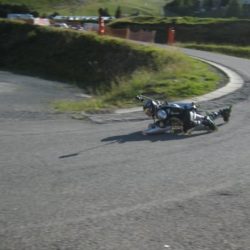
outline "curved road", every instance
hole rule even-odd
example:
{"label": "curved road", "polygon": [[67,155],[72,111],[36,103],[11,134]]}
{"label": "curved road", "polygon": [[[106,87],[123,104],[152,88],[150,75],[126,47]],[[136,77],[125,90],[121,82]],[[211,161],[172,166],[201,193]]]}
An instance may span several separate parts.
{"label": "curved road", "polygon": [[208,250],[250,249],[250,167],[249,163],[250,105],[250,60],[197,51],[183,50],[188,54],[216,62],[235,70],[244,78],[245,84],[242,89],[225,97],[206,103],[202,103],[202,107],[213,108],[227,104],[234,104],[232,119],[228,124],[220,126],[217,133],[194,133],[191,137],[170,135],[145,137],[139,132],[147,125],[147,121],[109,122],[102,125],[80,120],[74,120],[65,115],[48,112],[47,104],[49,100],[61,98],[82,98],[76,95],[78,90],[61,84],[1,72],[0,99],[0,191],[0,250],[7,250],[118,250],[159,250],[163,249],[184,250]]}

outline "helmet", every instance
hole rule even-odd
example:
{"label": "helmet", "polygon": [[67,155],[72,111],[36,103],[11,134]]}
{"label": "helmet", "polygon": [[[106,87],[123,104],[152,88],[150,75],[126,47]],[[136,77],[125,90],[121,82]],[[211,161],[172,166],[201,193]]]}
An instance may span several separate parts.
{"label": "helmet", "polygon": [[155,110],[157,105],[153,102],[155,101],[149,100],[148,100],[144,103],[143,108],[143,109],[146,115],[149,115],[147,116],[151,117],[155,115]]}

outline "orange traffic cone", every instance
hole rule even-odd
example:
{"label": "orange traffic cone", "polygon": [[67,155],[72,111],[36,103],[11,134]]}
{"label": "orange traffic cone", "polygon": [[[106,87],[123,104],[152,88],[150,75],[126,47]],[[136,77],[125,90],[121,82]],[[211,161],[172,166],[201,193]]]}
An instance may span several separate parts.
{"label": "orange traffic cone", "polygon": [[100,35],[104,35],[105,33],[105,23],[103,17],[99,17],[99,28],[98,32]]}

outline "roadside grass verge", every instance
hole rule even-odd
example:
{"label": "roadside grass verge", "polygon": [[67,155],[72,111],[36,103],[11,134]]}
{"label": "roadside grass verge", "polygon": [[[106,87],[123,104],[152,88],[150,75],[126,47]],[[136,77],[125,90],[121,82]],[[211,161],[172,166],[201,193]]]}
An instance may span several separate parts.
{"label": "roadside grass verge", "polygon": [[135,105],[135,98],[136,94],[142,94],[170,100],[196,96],[203,94],[215,89],[220,82],[220,76],[209,66],[202,62],[190,58],[173,47],[165,49],[150,45],[144,45],[122,39],[105,36],[100,36],[90,32],[81,32],[47,27],[47,28],[16,22],[0,20],[0,69],[61,81],[79,86],[87,93],[94,97],[81,102],[75,102],[61,101],[54,104],[59,111],[70,111],[108,109],[116,107],[127,107]]}
{"label": "roadside grass verge", "polygon": [[215,52],[238,57],[246,58],[250,58],[250,46],[244,46],[228,45],[206,44],[188,43],[178,43],[177,46],[194,49]]}
{"label": "roadside grass verge", "polygon": [[63,112],[68,111],[84,111],[89,112],[98,111],[103,109],[111,111],[116,108],[134,107],[138,105],[138,101],[135,100],[136,95],[141,94],[164,100],[176,100],[184,98],[198,96],[207,93],[216,89],[221,82],[225,81],[225,76],[223,76],[206,64],[202,62],[189,58],[183,56],[182,60],[170,66],[163,65],[161,70],[157,71],[157,72],[145,69],[139,70],[129,79],[121,79],[119,85],[113,83],[110,90],[100,95],[96,95],[91,98],[80,101],[72,101],[62,100],[54,102],[53,105],[56,110]]}

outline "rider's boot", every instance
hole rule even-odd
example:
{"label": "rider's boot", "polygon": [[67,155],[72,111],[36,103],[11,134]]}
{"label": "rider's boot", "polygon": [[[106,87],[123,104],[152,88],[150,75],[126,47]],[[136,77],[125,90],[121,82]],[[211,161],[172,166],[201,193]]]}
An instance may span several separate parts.
{"label": "rider's boot", "polygon": [[230,118],[232,106],[228,106],[230,107],[219,110],[219,113],[222,117],[224,121],[224,122],[228,122]]}
{"label": "rider's boot", "polygon": [[213,120],[209,117],[211,116],[205,116],[202,122],[202,124],[206,126],[212,131],[216,131],[217,129],[217,127]]}

